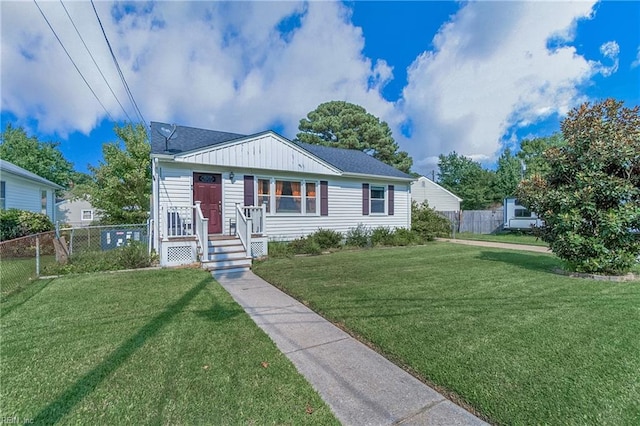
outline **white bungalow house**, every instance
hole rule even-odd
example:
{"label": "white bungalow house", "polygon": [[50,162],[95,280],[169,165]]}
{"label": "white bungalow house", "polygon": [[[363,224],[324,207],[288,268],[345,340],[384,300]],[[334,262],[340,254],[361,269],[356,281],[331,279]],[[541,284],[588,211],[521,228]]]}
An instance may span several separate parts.
{"label": "white bungalow house", "polygon": [[13,208],[46,214],[52,222],[56,222],[55,195],[55,191],[63,188],[63,187],[5,160],[0,159],[0,210],[7,210]]}
{"label": "white bungalow house", "polygon": [[[314,232],[321,228],[344,232],[360,224],[370,227],[409,228],[411,223],[411,187],[412,177],[362,152],[293,142],[272,131],[249,135],[244,135],[151,122],[151,147],[153,186],[152,208],[153,244],[160,256],[162,265],[178,265],[200,260],[206,268],[222,271],[248,267],[252,257],[267,255],[267,240],[291,240]],[[222,249],[220,245],[232,245],[232,249]]]}
{"label": "white bungalow house", "polygon": [[421,176],[411,184],[411,191],[412,199],[421,205],[424,201],[427,201],[429,206],[437,211],[443,212],[454,211],[460,211],[460,205],[462,199],[443,187],[429,179],[423,176]]}

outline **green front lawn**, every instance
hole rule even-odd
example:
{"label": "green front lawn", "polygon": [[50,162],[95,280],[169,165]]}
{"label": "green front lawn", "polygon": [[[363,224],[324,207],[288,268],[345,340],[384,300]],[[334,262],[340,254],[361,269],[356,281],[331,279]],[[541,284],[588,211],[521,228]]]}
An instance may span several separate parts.
{"label": "green front lawn", "polygon": [[1,416],[41,424],[255,424],[338,424],[326,405],[287,359],[208,273],[201,270],[182,269],[103,274],[82,274],[36,283],[1,304],[0,392]]}
{"label": "green front lawn", "polygon": [[495,242],[517,244],[532,245],[548,247],[548,244],[540,239],[530,234],[522,233],[515,233],[503,232],[496,234],[478,234],[466,232],[462,233],[458,233],[454,236],[458,239]]}
{"label": "green front lawn", "polygon": [[255,272],[306,303],[315,310],[359,336],[390,358],[458,400],[468,404],[490,421],[500,424],[638,424],[640,414],[640,282],[614,283],[571,278],[550,273],[561,262],[551,255],[433,242],[428,246],[339,252],[328,255],[267,260],[254,266]]}

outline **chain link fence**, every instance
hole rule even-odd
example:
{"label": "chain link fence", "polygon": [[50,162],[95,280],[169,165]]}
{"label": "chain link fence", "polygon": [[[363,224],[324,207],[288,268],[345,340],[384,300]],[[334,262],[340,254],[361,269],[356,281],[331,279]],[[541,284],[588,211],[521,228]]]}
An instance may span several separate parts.
{"label": "chain link fence", "polygon": [[0,299],[4,300],[8,296],[29,285],[32,281],[55,272],[59,263],[65,263],[70,259],[93,252],[103,252],[127,245],[131,241],[136,241],[149,247],[150,228],[148,224],[95,226],[71,228],[58,228],[57,230],[24,237],[7,241],[0,242]]}

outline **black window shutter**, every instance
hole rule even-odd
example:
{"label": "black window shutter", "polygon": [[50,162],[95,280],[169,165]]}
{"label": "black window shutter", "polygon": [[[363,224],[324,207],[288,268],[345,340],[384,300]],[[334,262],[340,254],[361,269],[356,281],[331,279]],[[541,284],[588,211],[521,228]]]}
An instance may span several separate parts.
{"label": "black window shutter", "polygon": [[394,185],[389,185],[388,188],[388,215],[394,215]]}
{"label": "black window shutter", "polygon": [[254,176],[244,175],[244,206],[254,206]]}
{"label": "black window shutter", "polygon": [[328,181],[320,181],[320,212],[321,216],[328,216]]}
{"label": "black window shutter", "polygon": [[369,184],[363,182],[362,187],[362,214],[365,215],[369,215],[369,199],[370,195],[369,188]]}

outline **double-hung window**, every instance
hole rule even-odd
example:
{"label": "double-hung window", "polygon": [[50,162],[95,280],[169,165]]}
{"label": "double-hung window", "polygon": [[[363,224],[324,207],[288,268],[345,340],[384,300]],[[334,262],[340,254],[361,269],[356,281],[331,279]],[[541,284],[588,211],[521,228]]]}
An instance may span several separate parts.
{"label": "double-hung window", "polygon": [[266,205],[266,212],[268,213],[271,211],[270,206],[271,181],[268,179],[258,179],[258,187],[257,191],[258,195],[258,200],[257,205]]}
{"label": "double-hung window", "polygon": [[382,185],[371,185],[368,183],[362,183],[362,214],[366,216],[372,214],[378,215],[387,214],[385,215],[393,216],[395,212],[395,189],[394,185],[380,186]]}
{"label": "double-hung window", "polygon": [[317,190],[316,186],[317,186],[315,182],[306,182],[305,184],[306,188],[306,192],[305,196],[306,202],[306,214],[317,214]]}
{"label": "double-hung window", "polygon": [[371,214],[385,214],[385,188],[382,186],[375,186],[373,184],[370,188],[370,210]]}
{"label": "double-hung window", "polygon": [[93,210],[82,210],[81,213],[81,220],[84,221],[92,221],[93,219]]}

